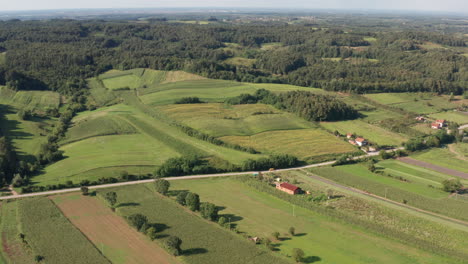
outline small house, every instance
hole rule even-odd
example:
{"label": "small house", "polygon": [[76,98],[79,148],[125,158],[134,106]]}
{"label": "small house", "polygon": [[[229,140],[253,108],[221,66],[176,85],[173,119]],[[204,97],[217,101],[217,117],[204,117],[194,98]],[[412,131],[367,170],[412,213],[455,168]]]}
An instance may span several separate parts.
{"label": "small house", "polygon": [[356,144],[359,146],[364,146],[368,144],[367,140],[361,137],[359,137],[355,139]]}
{"label": "small house", "polygon": [[356,146],[358,144],[354,141],[356,140],[348,140],[349,143]]}
{"label": "small house", "polygon": [[293,195],[301,193],[302,190],[298,187],[292,184],[291,184],[284,182],[282,183],[276,183],[276,189],[280,190],[289,194],[291,194]]}
{"label": "small house", "polygon": [[434,129],[438,129],[442,128],[442,125],[440,123],[434,122],[431,124],[431,128]]}
{"label": "small house", "polygon": [[446,120],[442,120],[444,119],[440,120],[436,120],[435,123],[441,124],[439,125],[442,127],[446,126]]}
{"label": "small house", "polygon": [[349,140],[350,139],[354,137],[355,136],[351,133],[347,133],[346,136]]}
{"label": "small house", "polygon": [[426,119],[422,116],[419,116],[415,118],[417,121],[424,122],[425,120]]}

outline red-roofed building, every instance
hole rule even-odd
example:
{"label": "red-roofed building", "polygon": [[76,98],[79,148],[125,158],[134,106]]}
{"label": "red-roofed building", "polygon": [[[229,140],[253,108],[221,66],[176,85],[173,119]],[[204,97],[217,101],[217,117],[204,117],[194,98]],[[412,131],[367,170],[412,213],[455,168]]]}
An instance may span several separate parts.
{"label": "red-roofed building", "polygon": [[442,128],[442,125],[440,123],[434,122],[431,124],[431,128],[434,129],[438,129]]}
{"label": "red-roofed building", "polygon": [[291,184],[284,182],[282,183],[276,183],[276,187],[277,189],[290,194],[294,195],[300,193],[302,190],[298,187],[292,184]]}
{"label": "red-roofed building", "polygon": [[367,140],[361,137],[359,137],[355,139],[355,141],[359,146],[363,146],[368,144]]}

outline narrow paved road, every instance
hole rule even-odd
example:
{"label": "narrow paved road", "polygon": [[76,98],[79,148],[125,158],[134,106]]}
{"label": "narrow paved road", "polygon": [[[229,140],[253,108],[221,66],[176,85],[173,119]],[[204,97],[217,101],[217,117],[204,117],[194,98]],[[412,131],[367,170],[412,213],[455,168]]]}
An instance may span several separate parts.
{"label": "narrow paved road", "polygon": [[307,176],[318,181],[328,184],[337,188],[347,190],[356,193],[364,195],[382,201],[405,208],[422,213],[426,214],[448,221],[468,227],[468,222],[461,220],[449,217],[428,211],[421,209],[405,204],[394,201],[362,190],[347,186],[338,183],[325,178],[319,176],[307,171],[303,170],[307,175]]}
{"label": "narrow paved road", "polygon": [[[45,195],[51,195],[72,192],[80,191],[80,188],[69,188],[71,189],[56,190],[43,192],[39,192],[24,194],[6,196],[0,197],[0,200],[4,200],[21,198],[38,196]],[[168,177],[164,179],[168,180],[175,180],[194,179],[216,177],[220,177],[242,175],[252,174],[255,172],[252,171],[248,172],[227,173],[219,174],[215,174],[197,175],[174,177]],[[143,180],[124,182],[91,186],[88,186],[89,189],[98,189],[116,187],[137,184],[145,183],[149,183],[154,181],[152,178],[147,180]],[[327,162],[319,163],[299,167],[284,169],[279,169],[272,172],[275,172],[299,170],[315,167],[325,166],[333,164],[336,161],[331,161]],[[378,151],[364,155],[351,158],[356,159],[375,156],[379,155]],[[386,151],[389,152],[402,148],[397,148]],[[265,171],[262,173],[270,173],[270,171]]]}

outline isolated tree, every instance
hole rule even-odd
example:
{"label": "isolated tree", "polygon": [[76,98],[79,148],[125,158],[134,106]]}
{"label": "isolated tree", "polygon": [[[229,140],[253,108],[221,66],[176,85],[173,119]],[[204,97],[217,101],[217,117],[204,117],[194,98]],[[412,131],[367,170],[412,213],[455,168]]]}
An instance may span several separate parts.
{"label": "isolated tree", "polygon": [[279,239],[280,233],[276,231],[272,233],[272,235],[277,241]]}
{"label": "isolated tree", "polygon": [[334,193],[332,189],[327,189],[327,195],[328,199],[331,199],[334,195]]}
{"label": "isolated tree", "polygon": [[105,194],[105,198],[111,206],[113,209],[114,207],[114,206],[117,202],[117,196],[116,192],[109,192]]}
{"label": "isolated tree", "polygon": [[454,193],[452,192],[456,192],[461,189],[462,189],[463,186],[459,179],[447,179],[442,182],[443,188],[444,191]]}
{"label": "isolated tree", "polygon": [[162,179],[157,179],[155,182],[155,188],[157,192],[163,195],[167,195],[167,193],[169,189],[170,185],[169,181]]}
{"label": "isolated tree", "polygon": [[290,235],[294,236],[295,234],[295,228],[294,227],[290,227],[288,231]]}
{"label": "isolated tree", "polygon": [[165,241],[165,245],[169,252],[173,254],[174,256],[178,256],[180,255],[182,250],[181,249],[180,247],[182,243],[182,241],[179,237],[175,236],[169,236]]}
{"label": "isolated tree", "polygon": [[131,226],[135,227],[137,230],[141,230],[142,227],[148,223],[148,221],[147,217],[141,214],[132,214],[127,218]]}
{"label": "isolated tree", "polygon": [[298,248],[294,248],[292,251],[292,256],[295,261],[299,263],[300,261],[301,263],[303,259],[305,254],[304,254],[303,250]]}
{"label": "isolated tree", "polygon": [[263,243],[268,249],[273,250],[274,248],[275,247],[271,244],[271,240],[267,238],[266,238],[262,240]]}
{"label": "isolated tree", "polygon": [[213,221],[217,219],[218,215],[218,208],[214,204],[206,202],[200,204],[200,210],[202,217],[211,221]]}
{"label": "isolated tree", "polygon": [[36,263],[40,263],[43,259],[44,261],[44,257],[40,255],[36,255],[34,258]]}
{"label": "isolated tree", "polygon": [[155,227],[153,227],[155,226],[151,227],[146,230],[146,234],[151,240],[155,240],[157,237],[157,231]]}
{"label": "isolated tree", "polygon": [[79,189],[81,189],[82,195],[88,195],[89,194],[89,190],[88,187],[84,186],[83,186]]}
{"label": "isolated tree", "polygon": [[184,206],[186,205],[186,199],[188,192],[184,191],[182,192],[180,192],[177,194],[176,201],[180,204]]}
{"label": "isolated tree", "polygon": [[198,211],[200,207],[200,202],[199,195],[195,193],[188,193],[186,197],[186,204],[189,208],[190,210],[194,211]]}
{"label": "isolated tree", "polygon": [[219,216],[218,223],[219,225],[223,227],[230,228],[230,224],[226,218],[227,217],[222,217],[224,216],[220,217]]}

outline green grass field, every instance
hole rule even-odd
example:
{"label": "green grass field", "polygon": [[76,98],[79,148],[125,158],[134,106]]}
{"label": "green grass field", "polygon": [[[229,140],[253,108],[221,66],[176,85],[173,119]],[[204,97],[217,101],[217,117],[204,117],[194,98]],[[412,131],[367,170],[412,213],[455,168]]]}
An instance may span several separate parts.
{"label": "green grass field", "polygon": [[468,165],[467,161],[459,158],[456,154],[452,153],[449,149],[445,148],[434,148],[427,151],[421,152],[411,156],[413,158],[440,166],[460,171],[468,173]]}
{"label": "green grass field", "polygon": [[207,157],[216,157],[238,165],[247,159],[261,157],[261,155],[255,155],[219,146],[188,136],[177,128],[168,124],[161,120],[150,116],[128,105],[120,104],[113,106],[80,113],[72,120],[75,125],[67,132],[66,140],[60,149],[64,151],[65,158],[46,167],[43,173],[33,178],[34,183],[40,185],[46,185],[64,183],[70,180],[77,183],[83,180],[96,180],[103,177],[116,177],[122,171],[126,170],[134,173],[145,174],[154,172],[155,168],[169,158],[192,154]]}
{"label": "green grass field", "polygon": [[224,63],[237,66],[242,66],[251,67],[255,64],[256,60],[255,59],[251,59],[240,57],[232,57],[234,58],[230,58],[224,61]]}
{"label": "green grass field", "polygon": [[340,132],[340,134],[345,135],[348,133],[352,133],[356,135],[362,136],[372,142],[374,142],[380,145],[400,145],[407,140],[406,136],[389,131],[382,128],[378,126],[371,124],[365,122],[360,120],[352,120],[350,121],[328,122],[320,122],[321,126],[332,132],[336,130]]}
{"label": "green grass field", "polygon": [[148,88],[139,90],[141,100],[148,105],[163,105],[172,104],[177,100],[183,97],[199,97],[202,101],[209,102],[224,102],[225,99],[247,93],[252,94],[259,89],[267,89],[273,92],[284,92],[296,90],[302,90],[320,93],[325,93],[321,89],[301,87],[297,86],[278,84],[264,84],[242,83],[237,82],[220,80],[204,79],[205,80],[182,81],[160,85],[155,88]]}
{"label": "green grass field", "polygon": [[[468,203],[460,200],[456,200],[449,198],[449,194],[444,192],[438,188],[443,179],[451,178],[450,176],[437,173],[414,166],[407,166],[400,163],[387,163],[379,163],[375,166],[385,168],[384,173],[391,174],[391,177],[370,172],[365,165],[360,164],[317,168],[310,169],[311,172],[321,176],[338,182],[347,185],[399,202],[406,200],[409,205],[464,220],[468,220],[468,214],[465,209]],[[406,179],[406,181],[402,181],[399,177]]]}
{"label": "green grass field", "polygon": [[[272,232],[280,232],[280,240],[273,242],[279,254],[290,255],[292,248],[300,248],[305,251],[306,259],[305,263],[439,263],[449,263],[450,260],[425,252],[373,234],[356,227],[298,206],[294,208],[290,203],[254,189],[245,185],[240,181],[226,178],[218,178],[214,179],[192,180],[172,181],[171,190],[188,190],[198,193],[203,201],[208,201],[225,208],[219,213],[232,218],[238,229],[252,236],[268,237],[272,239]],[[294,226],[299,235],[292,237],[287,233],[289,226]],[[452,236],[457,232],[451,232]]]}
{"label": "green grass field", "polygon": [[244,136],[251,135],[267,131],[300,129],[307,128],[314,128],[316,125],[289,113],[283,112],[271,106],[259,104],[247,105],[236,105],[232,106],[228,105],[211,103],[209,104],[179,104],[161,107],[161,108],[168,116],[181,122],[186,125],[216,137],[227,136]]}
{"label": "green grass field", "polygon": [[156,223],[166,227],[158,234],[163,237],[169,235],[174,235],[182,238],[183,261],[190,264],[231,263],[288,263],[288,262],[271,254],[261,247],[256,247],[246,239],[236,235],[232,232],[221,227],[215,223],[211,223],[181,207],[176,202],[169,199],[161,197],[151,190],[151,186],[138,185],[101,191],[98,193],[104,193],[111,190],[117,192],[118,202],[123,206],[118,206],[117,213],[124,217],[136,213],[140,213],[148,217],[150,223]]}
{"label": "green grass field", "polygon": [[253,135],[254,136],[227,136],[219,138],[224,141],[235,144],[252,147],[261,151],[278,154],[290,154],[304,160],[309,161],[319,156],[324,156],[332,154],[341,154],[359,151],[350,144],[339,139],[325,131],[320,129],[299,129],[297,130],[284,130],[265,132]]}
{"label": "green grass field", "polygon": [[457,107],[457,104],[449,101],[449,97],[445,95],[437,95],[429,93],[381,93],[377,94],[368,94],[364,96],[378,103],[402,109],[406,111],[421,114],[427,114],[440,112],[443,109],[453,109]]}
{"label": "green grass field", "polygon": [[444,119],[450,121],[455,122],[459,124],[468,124],[468,114],[464,114],[459,112],[455,112],[451,111],[452,112],[445,112],[433,114],[429,115],[429,117],[436,119]]}
{"label": "green grass field", "polygon": [[44,110],[48,108],[57,108],[60,106],[61,100],[59,93],[48,91],[18,91],[18,92],[11,90],[4,86],[0,86],[0,104],[6,104],[21,108],[21,109],[38,110]]}
{"label": "green grass field", "polygon": [[19,219],[17,214],[18,208],[18,201],[13,201],[9,202],[2,202],[0,209],[0,232],[1,236],[0,243],[1,247],[0,254],[0,263],[16,263],[18,264],[33,263],[34,257],[32,251],[25,246],[19,237],[20,230],[18,224]]}
{"label": "green grass field", "polygon": [[25,239],[28,243],[35,255],[44,256],[44,262],[53,264],[74,263],[110,263],[107,259],[102,256],[92,243],[62,215],[61,211],[56,207],[52,201],[45,197],[40,198],[26,199],[18,201],[18,215],[21,232],[25,235]]}

